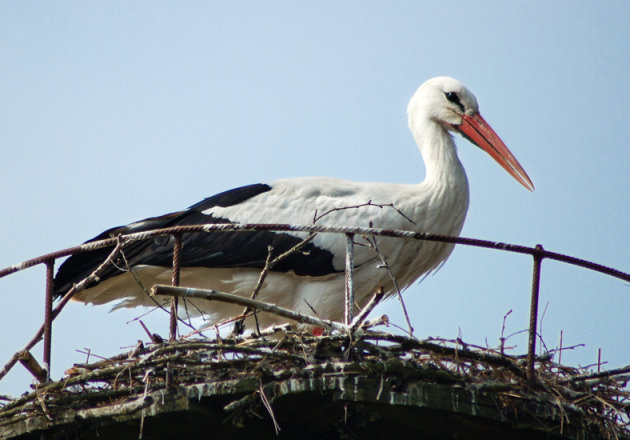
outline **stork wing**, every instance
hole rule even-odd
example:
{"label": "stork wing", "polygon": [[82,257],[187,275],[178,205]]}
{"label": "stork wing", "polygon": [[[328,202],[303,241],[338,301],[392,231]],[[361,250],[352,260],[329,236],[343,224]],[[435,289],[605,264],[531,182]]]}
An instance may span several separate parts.
{"label": "stork wing", "polygon": [[[290,234],[265,231],[239,231],[233,232],[188,233],[182,237],[181,267],[190,267],[227,268],[236,267],[263,268],[269,253],[269,245],[273,248],[272,255],[277,256],[301,242],[301,238]],[[125,226],[109,229],[87,242],[100,240],[119,235],[175,226],[214,223],[233,223],[229,218],[220,218],[202,213],[216,206],[224,207],[247,203],[250,199],[260,194],[272,190],[269,185],[255,184],[230,190],[208,198],[192,206],[186,210],[150,218]],[[124,257],[117,258],[116,265],[109,266],[101,275],[99,281],[93,283],[89,288],[101,281],[123,273],[125,269],[139,265],[169,267],[172,263],[173,237],[168,235],[131,243],[123,249]],[[301,250],[289,256],[274,266],[274,270],[284,272],[293,271],[298,275],[321,276],[336,272],[332,264],[333,256],[331,252],[308,243]],[[61,265],[55,278],[55,294],[60,297],[75,284],[88,276],[97,266],[101,264],[114,247],[109,247],[73,255]]]}

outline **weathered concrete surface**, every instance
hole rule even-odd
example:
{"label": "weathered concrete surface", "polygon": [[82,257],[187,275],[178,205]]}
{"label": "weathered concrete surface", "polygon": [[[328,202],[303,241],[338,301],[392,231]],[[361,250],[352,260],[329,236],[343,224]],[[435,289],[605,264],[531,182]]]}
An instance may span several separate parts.
{"label": "weathered concrete surface", "polygon": [[[55,414],[52,421],[45,414],[1,426],[2,438],[38,439],[44,430],[48,439],[61,438],[138,439],[142,432],[142,438],[220,439],[333,438],[367,438],[478,439],[499,438],[522,439],[603,439],[579,422],[579,414],[563,414],[544,403],[520,397],[507,403],[505,397],[495,392],[453,384],[442,384],[393,376],[372,377],[344,372],[266,382],[261,387],[261,380],[255,377],[195,384],[173,388],[170,392],[160,390],[93,407],[69,408]],[[268,400],[273,416],[263,403],[261,398]],[[279,426],[279,433],[275,432],[273,418]]]}

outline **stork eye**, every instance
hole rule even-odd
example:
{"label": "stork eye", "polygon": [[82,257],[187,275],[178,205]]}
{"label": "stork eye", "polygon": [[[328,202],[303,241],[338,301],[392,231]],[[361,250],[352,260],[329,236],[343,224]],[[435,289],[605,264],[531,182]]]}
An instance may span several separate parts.
{"label": "stork eye", "polygon": [[457,94],[454,92],[445,92],[445,97],[446,95],[447,100],[461,107],[462,107],[462,105]]}
{"label": "stork eye", "polygon": [[445,97],[446,95],[447,100],[455,104],[460,108],[462,112],[466,112],[463,104],[461,103],[457,93],[453,92],[445,92]]}

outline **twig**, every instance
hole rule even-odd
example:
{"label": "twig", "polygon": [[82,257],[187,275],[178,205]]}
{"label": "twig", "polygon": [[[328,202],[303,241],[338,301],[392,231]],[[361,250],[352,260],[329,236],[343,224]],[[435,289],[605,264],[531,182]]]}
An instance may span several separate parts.
{"label": "twig", "polygon": [[604,378],[613,377],[627,373],[630,373],[630,365],[628,365],[623,367],[611,370],[595,373],[577,376],[561,381],[561,383],[574,383],[579,381],[583,381],[591,379]]}
{"label": "twig", "polygon": [[[265,265],[261,271],[259,277],[255,286],[250,296],[250,299],[255,299],[263,284],[265,280],[268,273],[272,266],[272,257],[273,247],[268,245],[268,253],[266,258]],[[245,315],[250,312],[246,307],[241,315]],[[273,264],[275,264],[276,260],[273,260]]]}
{"label": "twig", "polygon": [[142,327],[148,336],[152,343],[156,344],[160,344],[164,342],[163,338],[157,334],[152,334],[145,325],[142,320],[139,320],[139,322]]}
{"label": "twig", "polygon": [[350,329],[342,324],[333,321],[321,319],[299,313],[270,304],[246,298],[236,295],[211,290],[177,287],[162,285],[154,285],[150,294],[155,295],[163,295],[178,296],[186,298],[199,298],[209,300],[216,300],[240,305],[263,312],[267,312],[292,320],[305,324],[318,326],[325,328],[331,328],[338,331],[346,332]]}
{"label": "twig", "polygon": [[53,421],[54,420],[49,411],[42,396],[42,394],[37,394],[37,399],[44,414],[49,421]]}
{"label": "twig", "polygon": [[[148,393],[149,386],[150,382],[150,376],[153,371],[152,369],[148,369],[144,377],[144,382],[145,384],[144,389],[143,400],[146,400]],[[139,434],[138,438],[143,440],[144,426],[146,412],[144,408],[143,408],[141,413],[140,426]]]}
{"label": "twig", "polygon": [[504,355],[504,347],[506,340],[504,336],[504,334],[506,326],[506,321],[508,316],[512,313],[512,309],[511,309],[504,315],[503,320],[501,334],[500,339],[499,337],[500,343],[500,353]]}
{"label": "twig", "polygon": [[[250,299],[255,300],[270,270],[278,263],[299,250],[303,247],[315,237],[316,233],[312,232],[300,242],[285,252],[272,259],[271,258],[273,248],[269,247],[265,265],[261,271],[259,277],[250,297]],[[244,324],[245,316],[250,313],[251,309],[247,307],[241,313],[244,317],[235,323],[234,328],[236,333],[240,334],[244,328]],[[260,334],[260,330],[258,327],[258,321],[255,314],[257,329]]]}
{"label": "twig", "polygon": [[[157,309],[171,315],[171,310],[166,309],[165,305],[158,302],[154,297],[150,295],[150,292],[142,282],[138,276],[136,272],[134,267],[131,267],[129,261],[128,261],[124,252],[120,252],[126,267],[122,268],[117,266],[119,270],[129,272],[136,283],[141,289],[144,293],[154,304]],[[175,315],[177,320],[195,331],[195,327],[188,323],[184,320]],[[142,316],[152,312],[154,310],[150,310],[143,315]]]}
{"label": "twig", "polygon": [[467,350],[457,350],[453,348],[439,345],[431,342],[418,340],[418,339],[401,335],[395,335],[387,333],[373,332],[367,332],[359,337],[365,340],[379,340],[392,342],[400,344],[403,349],[409,349],[413,348],[431,351],[435,353],[454,357],[457,356],[462,359],[468,359],[482,361],[487,363],[505,367],[521,378],[525,378],[525,371],[510,357],[471,351]]}
{"label": "twig", "polygon": [[349,325],[350,327],[350,332],[353,333],[359,328],[363,325],[365,320],[371,312],[380,302],[384,296],[384,291],[383,286],[379,286],[379,287],[368,303],[366,305],[353,320]]}
{"label": "twig", "polygon": [[395,207],[393,203],[387,204],[375,204],[370,200],[365,203],[352,206],[347,206],[343,207],[333,208],[327,211],[320,215],[319,216],[316,209],[315,211],[313,221],[315,223],[327,215],[333,212],[351,209],[356,209],[369,206],[374,207],[381,208],[391,208],[408,221],[412,224],[416,226],[416,223],[399,209]]}
{"label": "twig", "polygon": [[[273,248],[270,244],[268,247],[268,253],[266,259],[264,268],[260,271],[259,277],[250,297],[250,299],[255,300],[258,293],[262,286],[271,267],[271,261]],[[246,318],[250,311],[246,306],[241,313],[242,318],[235,322],[234,327],[234,333],[239,334],[243,331],[245,327],[244,323]],[[256,331],[259,336],[261,332],[259,320],[258,315],[255,311],[253,314],[256,328]]]}
{"label": "twig", "polygon": [[108,360],[108,358],[94,354],[93,354],[89,348],[84,348],[86,349],[76,349],[75,351],[81,354],[83,354],[87,355],[86,364],[89,363],[89,358],[90,356],[101,359],[102,360]]}
{"label": "twig", "polygon": [[376,326],[382,325],[386,325],[387,327],[390,323],[389,318],[386,314],[381,316],[364,322],[360,327],[361,329],[366,330]]}
{"label": "twig", "polygon": [[559,347],[558,352],[559,350],[559,355],[558,364],[561,365],[562,363],[561,359],[562,360],[563,342],[563,330],[560,330],[560,336]]}
{"label": "twig", "polygon": [[29,351],[24,351],[19,359],[20,363],[41,383],[45,383],[48,376],[47,371],[43,369]]}
{"label": "twig", "polygon": [[264,387],[261,380],[259,390],[261,401],[269,414],[272,420],[274,428],[276,435],[279,435],[280,427],[277,421],[272,407],[264,392]]}
{"label": "twig", "polygon": [[378,247],[376,240],[376,236],[372,234],[372,242],[366,237],[366,241],[372,245],[374,250],[379,258],[383,266],[387,271],[391,279],[399,300],[401,304],[408,328],[409,335],[413,335],[414,329],[410,321],[410,320],[403,297],[396,278],[391,268],[387,262],[385,258],[381,253]]}

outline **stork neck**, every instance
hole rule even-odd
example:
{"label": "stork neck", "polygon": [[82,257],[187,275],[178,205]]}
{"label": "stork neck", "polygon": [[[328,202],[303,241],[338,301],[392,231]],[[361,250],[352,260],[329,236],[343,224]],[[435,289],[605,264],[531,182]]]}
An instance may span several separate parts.
{"label": "stork neck", "polygon": [[445,187],[460,192],[465,193],[467,199],[468,191],[468,183],[465,171],[457,155],[455,143],[450,133],[441,125],[433,122],[424,125],[421,130],[413,134],[418,145],[424,161],[426,170],[426,175],[424,184],[431,187]]}

